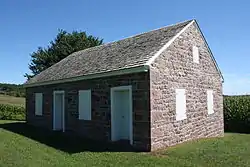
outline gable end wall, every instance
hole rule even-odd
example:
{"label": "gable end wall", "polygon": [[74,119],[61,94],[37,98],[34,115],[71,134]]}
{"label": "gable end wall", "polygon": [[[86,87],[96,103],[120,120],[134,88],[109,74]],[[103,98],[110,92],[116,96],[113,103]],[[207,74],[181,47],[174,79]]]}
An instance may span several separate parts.
{"label": "gable end wall", "polygon": [[[153,150],[174,145],[186,141],[201,138],[223,136],[224,132],[223,117],[223,105],[222,84],[220,75],[217,70],[203,39],[194,22],[189,28],[185,31],[151,64],[150,71],[150,90],[151,112],[151,149]],[[176,122],[175,91],[177,88],[186,89],[186,103],[187,119]],[[212,89],[214,93],[214,113],[208,116],[207,105],[207,89]],[[198,46],[200,55],[199,64],[194,63],[193,60],[192,49],[193,45]]]}

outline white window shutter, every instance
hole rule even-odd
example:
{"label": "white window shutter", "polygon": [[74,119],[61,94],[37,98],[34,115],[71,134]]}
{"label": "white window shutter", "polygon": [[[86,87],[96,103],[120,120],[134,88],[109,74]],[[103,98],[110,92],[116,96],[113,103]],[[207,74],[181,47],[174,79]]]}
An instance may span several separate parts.
{"label": "white window shutter", "polygon": [[176,120],[182,120],[187,118],[186,113],[186,98],[185,89],[176,89]]}
{"label": "white window shutter", "polygon": [[41,93],[35,93],[35,115],[40,115],[41,116],[43,112],[42,113],[43,107],[43,94]]}
{"label": "white window shutter", "polygon": [[91,120],[91,90],[80,90],[79,93],[79,102],[78,100],[79,106],[79,119],[87,120]]}
{"label": "white window shutter", "polygon": [[207,104],[208,114],[213,114],[214,113],[213,104],[213,90],[207,90]]}
{"label": "white window shutter", "polygon": [[199,63],[199,50],[197,46],[193,46],[193,62],[198,63]]}

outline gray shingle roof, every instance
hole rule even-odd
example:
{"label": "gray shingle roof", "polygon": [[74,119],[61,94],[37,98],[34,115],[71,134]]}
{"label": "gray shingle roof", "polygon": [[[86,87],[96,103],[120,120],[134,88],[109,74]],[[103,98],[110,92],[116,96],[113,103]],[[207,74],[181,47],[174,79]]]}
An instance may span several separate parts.
{"label": "gray shingle roof", "polygon": [[158,51],[170,40],[188,24],[193,20],[184,22],[155,30],[137,35],[124,39],[115,42],[109,43],[79,51],[72,54],[45,70],[28,81],[26,84],[31,84],[59,80],[88,75],[93,74],[111,71],[134,67],[143,65]]}

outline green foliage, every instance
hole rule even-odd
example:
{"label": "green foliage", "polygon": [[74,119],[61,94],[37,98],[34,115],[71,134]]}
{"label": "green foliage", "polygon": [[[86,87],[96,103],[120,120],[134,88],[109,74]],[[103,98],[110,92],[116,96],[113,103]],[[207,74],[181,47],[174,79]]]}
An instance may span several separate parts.
{"label": "green foliage", "polygon": [[249,133],[250,131],[250,96],[244,95],[242,96],[224,96],[224,120],[225,130],[227,131],[240,132]]}
{"label": "green foliage", "polygon": [[21,106],[17,106],[4,104],[0,104],[0,120],[25,120],[25,108]]}
{"label": "green foliage", "polygon": [[92,47],[97,46],[103,43],[103,40],[98,38],[91,35],[88,35],[84,32],[79,31],[81,32],[74,31],[71,33],[69,33],[63,30],[60,30],[55,39],[49,43],[51,44],[46,48],[38,47],[37,51],[32,53],[31,56],[31,62],[29,65],[29,69],[31,70],[32,74],[27,74],[26,72],[25,76],[28,79],[38,74],[49,67],[58,62],[72,53],[77,51],[84,50],[84,49]]}
{"label": "green foliage", "polygon": [[22,86],[24,85],[14,84],[0,83],[0,94],[8,95],[10,96],[21,97],[25,97],[25,88]]}

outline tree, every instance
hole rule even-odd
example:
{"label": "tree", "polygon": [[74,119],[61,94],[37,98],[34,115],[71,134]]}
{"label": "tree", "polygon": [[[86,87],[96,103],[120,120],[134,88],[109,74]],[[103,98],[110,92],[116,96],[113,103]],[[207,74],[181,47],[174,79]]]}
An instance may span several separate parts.
{"label": "tree", "polygon": [[31,62],[29,65],[29,69],[31,70],[31,74],[27,74],[27,72],[24,76],[28,79],[29,79],[33,77],[49,67],[63,59],[72,53],[78,51],[88,48],[100,45],[103,43],[103,40],[98,38],[91,35],[88,35],[84,32],[79,31],[81,32],[74,31],[71,33],[69,33],[64,30],[59,30],[59,31],[54,41],[51,41],[49,46],[46,48],[38,47],[37,51],[32,53],[31,56]]}

